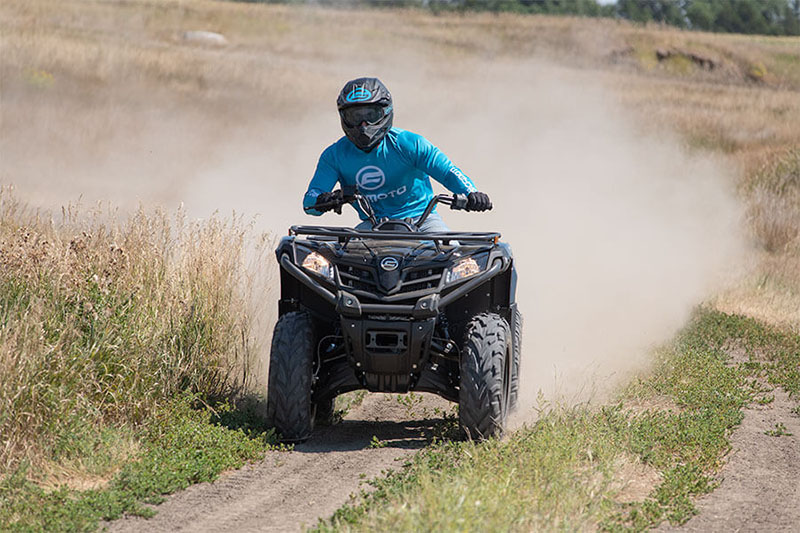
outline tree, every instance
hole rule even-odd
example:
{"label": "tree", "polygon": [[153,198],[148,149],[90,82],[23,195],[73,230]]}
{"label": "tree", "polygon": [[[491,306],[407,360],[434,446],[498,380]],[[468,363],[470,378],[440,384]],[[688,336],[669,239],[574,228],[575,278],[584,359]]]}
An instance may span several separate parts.
{"label": "tree", "polygon": [[686,15],[690,23],[692,28],[708,31],[712,29],[714,22],[714,11],[712,7],[708,2],[701,0],[697,0],[693,2],[690,2],[686,8]]}
{"label": "tree", "polygon": [[618,0],[617,7],[617,12],[619,16],[636,22],[649,22],[652,18],[652,10],[649,9],[648,0]]}
{"label": "tree", "polygon": [[[350,0],[375,5],[399,4],[410,2],[436,10],[444,9],[508,11],[540,14],[618,17],[641,23],[654,21],[675,26],[709,31],[785,35],[800,35],[800,0],[618,0],[616,5],[600,5],[597,0]],[[316,0],[332,2],[340,0]]]}
{"label": "tree", "polygon": [[786,35],[800,35],[800,0],[793,0],[792,4],[787,4],[784,10],[782,27],[783,31],[782,33]]}

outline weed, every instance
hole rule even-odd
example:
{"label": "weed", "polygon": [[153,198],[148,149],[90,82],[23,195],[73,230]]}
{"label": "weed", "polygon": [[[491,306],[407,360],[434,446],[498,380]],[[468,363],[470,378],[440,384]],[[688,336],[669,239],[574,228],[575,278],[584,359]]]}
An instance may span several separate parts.
{"label": "weed", "polygon": [[766,431],[764,433],[769,436],[775,437],[786,436],[791,436],[794,434],[787,430],[786,426],[782,423],[776,423],[774,428]]}
{"label": "weed", "polygon": [[775,398],[774,394],[770,394],[772,395],[768,395],[760,396],[755,398],[756,403],[760,404],[761,405],[766,405],[770,404],[774,402]]}
{"label": "weed", "polygon": [[[405,407],[405,413],[408,418],[412,418],[417,416],[416,409],[420,407],[423,402],[423,398],[420,394],[412,392],[404,394],[398,394],[396,397],[397,402],[401,405]],[[427,416],[428,413],[424,412],[421,416]]]}
{"label": "weed", "polygon": [[378,436],[373,435],[368,447],[371,449],[376,449],[385,447],[388,444],[384,441],[381,441],[381,440],[376,437]]}
{"label": "weed", "polygon": [[459,423],[458,412],[458,406],[454,405],[450,410],[444,410],[437,408],[433,409],[434,415],[441,418],[434,423],[431,437],[433,443],[450,441],[460,439],[463,433]]}
{"label": "weed", "polygon": [[332,423],[335,424],[343,420],[349,411],[361,404],[367,393],[364,389],[351,392],[340,395],[335,398],[334,411]]}

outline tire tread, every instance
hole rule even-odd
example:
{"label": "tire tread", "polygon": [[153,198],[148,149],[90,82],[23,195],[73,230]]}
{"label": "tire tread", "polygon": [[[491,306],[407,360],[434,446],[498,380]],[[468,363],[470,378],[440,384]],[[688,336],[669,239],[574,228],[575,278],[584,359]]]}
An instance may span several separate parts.
{"label": "tire tread", "polygon": [[459,417],[461,425],[468,438],[479,439],[498,436],[502,433],[507,413],[503,396],[503,380],[508,344],[511,340],[509,326],[503,318],[493,313],[482,313],[473,317],[466,329],[465,341],[460,364],[461,374],[459,396]]}
{"label": "tire tread", "polygon": [[284,441],[295,442],[307,439],[313,430],[314,422],[314,410],[311,402],[314,338],[313,324],[309,314],[302,312],[292,312],[281,316],[274,330],[271,348],[267,396],[267,416],[270,424],[274,426],[281,435]]}

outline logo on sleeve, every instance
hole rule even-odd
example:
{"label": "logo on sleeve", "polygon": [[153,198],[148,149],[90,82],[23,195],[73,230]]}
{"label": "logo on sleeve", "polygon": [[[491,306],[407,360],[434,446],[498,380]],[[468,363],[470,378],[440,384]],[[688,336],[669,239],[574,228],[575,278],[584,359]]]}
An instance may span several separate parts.
{"label": "logo on sleeve", "polygon": [[356,182],[360,190],[371,191],[375,190],[383,186],[386,180],[384,172],[378,166],[365,166],[359,170],[356,176]]}
{"label": "logo on sleeve", "polygon": [[461,170],[454,166],[450,167],[450,173],[454,174],[461,183],[468,191],[473,192],[477,191],[477,190],[470,180]]}

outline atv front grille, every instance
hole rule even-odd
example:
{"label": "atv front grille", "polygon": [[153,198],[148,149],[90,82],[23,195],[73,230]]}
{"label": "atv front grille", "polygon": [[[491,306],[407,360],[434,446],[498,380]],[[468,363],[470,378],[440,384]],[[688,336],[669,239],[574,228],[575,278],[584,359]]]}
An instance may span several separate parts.
{"label": "atv front grille", "polygon": [[427,289],[432,289],[438,287],[444,271],[444,267],[435,267],[433,268],[425,268],[405,271],[402,278],[400,292],[410,292]]}
{"label": "atv front grille", "polygon": [[[440,284],[444,271],[444,266],[435,266],[437,267],[406,269],[402,272],[398,285],[385,292],[393,295],[424,291],[436,289]],[[376,269],[371,267],[352,265],[338,265],[342,287],[350,290],[374,292],[380,289]]]}
{"label": "atv front grille", "polygon": [[373,291],[377,289],[377,281],[374,269],[367,267],[348,265],[340,265],[338,269],[342,285],[344,287],[355,290],[369,291]]}

